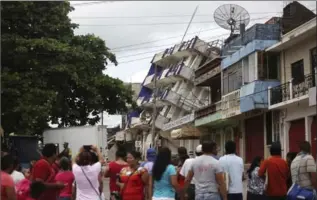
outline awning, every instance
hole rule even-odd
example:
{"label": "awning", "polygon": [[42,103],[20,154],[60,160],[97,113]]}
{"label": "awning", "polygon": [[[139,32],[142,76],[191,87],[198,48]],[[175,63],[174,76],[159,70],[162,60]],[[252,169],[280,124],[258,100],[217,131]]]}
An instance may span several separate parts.
{"label": "awning", "polygon": [[184,127],[177,129],[172,130],[170,134],[172,139],[198,139],[200,137],[201,133],[201,131],[197,128],[193,126],[184,126]]}

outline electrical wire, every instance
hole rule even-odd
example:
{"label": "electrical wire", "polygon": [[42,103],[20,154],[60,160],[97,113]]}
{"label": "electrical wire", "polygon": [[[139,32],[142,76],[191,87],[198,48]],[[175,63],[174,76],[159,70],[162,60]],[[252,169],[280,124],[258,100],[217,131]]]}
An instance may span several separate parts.
{"label": "electrical wire", "polygon": [[[189,23],[187,22],[161,22],[159,23],[144,23],[132,24],[134,23],[128,24],[79,24],[79,26],[86,26],[91,27],[89,26],[106,27],[125,26],[150,26],[167,25],[185,25]],[[213,20],[209,21],[195,21],[191,23],[193,24],[202,24],[215,23],[215,21]],[[257,19],[263,19],[269,17],[273,17],[271,16],[265,16]],[[254,20],[256,20],[255,18]]]}
{"label": "electrical wire", "polygon": [[[191,14],[181,14],[179,15],[160,15],[152,16],[154,15],[146,16],[73,16],[70,18],[75,19],[122,19],[120,18],[124,19],[129,18],[127,19],[136,18],[170,18],[185,17],[189,17],[193,15]],[[284,12],[255,12],[253,13],[248,13],[251,14],[270,14],[277,13],[279,14]],[[195,17],[213,17],[213,14],[196,14]]]}
{"label": "electrical wire", "polygon": [[[125,48],[130,47],[137,46],[145,44],[153,43],[165,40],[167,40],[180,37],[184,35],[176,35],[178,36],[173,36],[156,40],[153,40],[145,42],[134,44],[133,44],[111,48],[111,51],[118,52],[120,52],[121,51],[117,49],[121,49]],[[191,35],[203,32],[213,31],[216,30],[220,30],[224,28],[218,27],[216,28],[206,29],[204,30],[193,32],[188,33],[187,35]],[[267,19],[270,17],[260,17],[262,18],[258,18],[250,20],[250,21],[254,21],[263,19]],[[142,49],[146,47],[141,47],[143,48],[137,48],[127,49],[129,50]],[[147,48],[153,48],[153,46],[149,47]],[[162,45],[160,46],[155,46],[158,47],[162,47]],[[123,51],[127,51],[128,50],[124,49]],[[172,43],[171,45],[173,45]]]}
{"label": "electrical wire", "polygon": [[[160,52],[166,50],[166,48],[162,49],[159,49],[151,51],[144,52],[133,54],[121,56],[117,57],[117,59],[121,58],[125,58],[134,56],[146,54],[151,53],[155,53]],[[211,40],[211,39],[220,37],[227,36],[230,34],[228,33],[224,34],[218,35],[211,37],[207,38],[209,39],[205,38],[207,39],[199,38],[202,40]],[[176,44],[174,43],[170,45]],[[165,44],[164,46],[166,46]]]}

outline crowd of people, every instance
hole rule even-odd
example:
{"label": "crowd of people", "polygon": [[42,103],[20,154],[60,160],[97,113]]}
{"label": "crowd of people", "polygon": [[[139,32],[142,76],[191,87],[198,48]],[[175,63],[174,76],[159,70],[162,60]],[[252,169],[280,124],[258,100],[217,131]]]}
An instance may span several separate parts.
{"label": "crowd of people", "polygon": [[[115,200],[225,200],[242,200],[244,192],[243,181],[247,179],[247,200],[286,200],[288,191],[295,182],[301,187],[314,191],[317,187],[316,180],[316,162],[310,153],[311,147],[309,142],[303,142],[299,145],[300,153],[288,153],[285,161],[281,156],[282,149],[280,143],[273,143],[270,148],[270,157],[264,160],[261,156],[255,157],[249,168],[244,172],[245,165],[243,159],[236,154],[236,143],[228,140],[225,145],[225,155],[218,157],[218,145],[212,141],[204,141],[196,149],[194,158],[189,157],[186,148],[182,147],[178,148],[178,156],[173,159],[170,148],[162,147],[157,152],[154,148],[147,149],[146,162],[141,162],[141,154],[136,151],[126,152],[124,148],[119,147],[116,153],[116,159],[109,163],[105,162],[97,147],[93,146],[83,146],[75,158],[71,160],[70,151],[64,151],[60,154],[56,153],[56,145],[47,143],[42,150],[42,158],[32,165],[29,173],[22,173],[17,159],[8,154],[2,155],[1,160],[1,199],[6,200],[102,200],[108,199]],[[109,177],[110,196],[103,194],[103,177]]]}

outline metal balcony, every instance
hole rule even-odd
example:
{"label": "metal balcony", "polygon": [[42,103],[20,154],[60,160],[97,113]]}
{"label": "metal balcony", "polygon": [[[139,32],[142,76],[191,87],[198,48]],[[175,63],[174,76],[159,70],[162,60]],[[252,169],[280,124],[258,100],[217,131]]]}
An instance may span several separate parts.
{"label": "metal balcony", "polygon": [[290,104],[291,104],[306,100],[308,99],[308,95],[309,89],[315,86],[314,77],[313,79],[313,74],[309,74],[305,76],[304,81],[296,84],[295,85],[293,80],[292,80],[278,86],[274,87],[268,89],[269,109],[273,109],[277,108],[281,109]]}
{"label": "metal balcony", "polygon": [[148,88],[153,89],[154,87],[154,74],[151,75],[146,77],[144,81],[143,86]]}
{"label": "metal balcony", "polygon": [[198,103],[197,100],[193,99],[189,99],[171,90],[165,90],[157,101],[157,103],[156,101],[157,106],[161,107],[165,105],[169,105],[171,104],[187,111],[190,112],[201,107],[202,107],[201,102]]}
{"label": "metal balcony", "polygon": [[197,118],[199,118],[213,114],[217,112],[221,111],[221,101],[218,101],[218,102],[210,104],[210,105],[204,107],[197,110],[196,109],[195,116]]}
{"label": "metal balcony", "polygon": [[164,124],[168,123],[170,120],[164,116],[160,114],[156,117],[155,124],[156,128],[160,129],[162,130],[164,126]]}
{"label": "metal balcony", "polygon": [[241,115],[240,106],[240,89],[237,90],[226,95],[222,97],[222,101],[221,105],[222,109],[222,118],[224,119],[239,115],[240,113]]}
{"label": "metal balcony", "polygon": [[191,81],[193,81],[194,73],[194,71],[190,68],[184,65],[186,64],[182,63],[180,64],[178,64],[170,68],[164,70],[160,77],[157,80],[157,85],[160,86],[164,86],[169,85],[178,81],[180,81],[184,79]]}
{"label": "metal balcony", "polygon": [[198,53],[205,54],[206,56],[209,48],[209,44],[208,43],[201,40],[196,36],[190,40],[182,42],[181,44],[174,45],[173,47],[166,49],[166,50],[155,55],[152,61],[152,63],[156,64],[163,67],[168,67],[171,63],[175,63],[179,61],[183,58],[188,56],[195,55]]}

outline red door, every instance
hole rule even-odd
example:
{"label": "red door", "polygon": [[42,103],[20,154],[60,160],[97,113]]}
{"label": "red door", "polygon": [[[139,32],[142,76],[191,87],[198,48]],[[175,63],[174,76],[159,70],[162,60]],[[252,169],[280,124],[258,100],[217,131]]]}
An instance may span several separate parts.
{"label": "red door", "polygon": [[313,120],[311,127],[311,145],[312,149],[311,152],[314,158],[316,159],[316,144],[317,140],[316,142],[317,132],[316,134],[317,130],[317,124],[316,115],[315,117],[314,115]]}
{"label": "red door", "polygon": [[291,122],[291,126],[289,132],[289,152],[299,152],[299,144],[304,141],[305,141],[305,119],[301,119],[299,120],[293,121]]}
{"label": "red door", "polygon": [[245,120],[245,124],[246,144],[246,161],[247,163],[251,163],[255,156],[260,156],[264,157],[264,120],[263,115],[259,115],[261,116],[257,116],[250,119]]}

